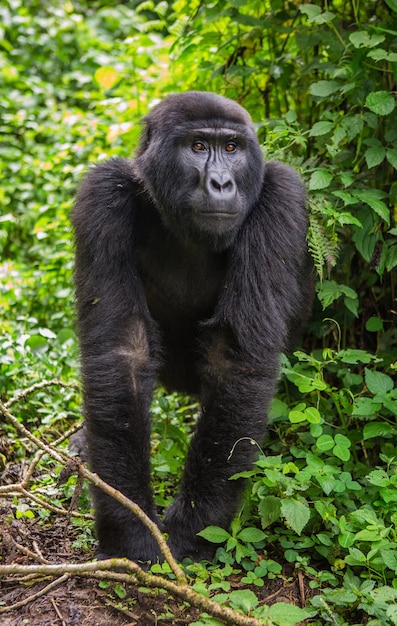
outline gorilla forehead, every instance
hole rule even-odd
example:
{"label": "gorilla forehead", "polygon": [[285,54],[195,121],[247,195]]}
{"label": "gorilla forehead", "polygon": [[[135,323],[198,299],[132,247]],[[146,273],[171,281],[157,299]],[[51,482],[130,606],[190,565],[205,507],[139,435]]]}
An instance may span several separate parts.
{"label": "gorilla forehead", "polygon": [[159,130],[166,132],[174,133],[178,127],[185,126],[191,129],[201,125],[207,127],[224,127],[226,122],[235,127],[244,127],[245,132],[247,128],[255,134],[251,118],[246,110],[235,102],[225,97],[209,92],[192,91],[169,96],[161,102],[144,118],[144,122],[153,131]]}

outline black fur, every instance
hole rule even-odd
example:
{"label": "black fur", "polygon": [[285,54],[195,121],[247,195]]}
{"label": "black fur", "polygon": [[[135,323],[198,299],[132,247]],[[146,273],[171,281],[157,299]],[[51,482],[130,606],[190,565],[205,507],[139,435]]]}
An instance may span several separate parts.
{"label": "black fur", "polygon": [[[277,384],[280,352],[286,350],[310,308],[311,278],[307,254],[305,192],[296,172],[277,162],[264,162],[248,113],[232,101],[210,93],[190,92],[163,100],[146,119],[136,160],[113,159],[92,169],[82,182],[73,214],[76,243],[76,279],[85,413],[89,459],[94,472],[136,502],[157,522],[150,484],[150,405],[154,383],[159,379],[170,388],[199,394],[203,412],[192,440],[179,493],[164,517],[170,544],[177,559],[188,555],[197,559],[211,555],[211,547],[195,533],[212,524],[227,527],[237,508],[243,486],[242,482],[228,479],[235,473],[251,467],[256,449],[249,440],[263,441],[267,410]],[[99,490],[94,491],[99,554],[153,561],[160,557],[158,549],[150,534],[134,516]]]}

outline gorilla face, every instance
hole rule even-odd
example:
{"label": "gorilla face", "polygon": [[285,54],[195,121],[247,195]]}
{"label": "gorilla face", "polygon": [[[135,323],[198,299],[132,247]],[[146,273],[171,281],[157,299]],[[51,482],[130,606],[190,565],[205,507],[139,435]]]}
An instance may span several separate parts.
{"label": "gorilla face", "polygon": [[216,250],[227,248],[233,242],[242,223],[259,196],[262,185],[264,164],[260,148],[250,119],[246,111],[234,102],[220,96],[203,92],[192,92],[181,101],[180,96],[167,97],[167,110],[162,103],[158,105],[146,119],[146,126],[135,163],[137,174],[143,181],[166,226],[176,235],[186,241],[205,244]]}

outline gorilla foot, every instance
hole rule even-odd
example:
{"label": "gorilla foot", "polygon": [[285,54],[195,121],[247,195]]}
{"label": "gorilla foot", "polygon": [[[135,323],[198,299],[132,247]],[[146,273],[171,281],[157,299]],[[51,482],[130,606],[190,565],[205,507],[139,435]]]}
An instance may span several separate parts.
{"label": "gorilla foot", "polygon": [[104,542],[100,542],[94,557],[99,560],[105,560],[113,558],[126,558],[136,563],[144,569],[149,569],[152,564],[164,562],[164,558],[154,538],[148,533],[142,532],[139,537],[132,538],[130,537],[124,539],[120,538],[114,543],[108,541]]}
{"label": "gorilla foot", "polygon": [[188,513],[181,499],[177,498],[167,511],[165,515],[165,524],[169,537],[168,544],[176,560],[181,561],[185,558],[189,558],[195,561],[205,560],[212,561],[217,547],[217,545],[209,542],[196,534],[209,524],[204,523],[198,514],[192,515],[192,508]]}

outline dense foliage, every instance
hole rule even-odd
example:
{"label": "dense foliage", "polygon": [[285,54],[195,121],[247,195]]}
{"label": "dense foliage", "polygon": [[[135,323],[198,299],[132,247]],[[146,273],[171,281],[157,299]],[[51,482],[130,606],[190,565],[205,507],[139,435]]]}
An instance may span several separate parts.
{"label": "dense foliage", "polygon": [[[249,110],[263,142],[266,157],[290,161],[306,179],[310,200],[310,245],[318,277],[318,299],[303,351],[283,363],[284,377],[274,406],[268,441],[249,480],[252,490],[230,532],[207,529],[208,537],[221,544],[218,564],[209,569],[194,567],[199,582],[208,577],[211,589],[228,590],[227,575],[236,570],[244,570],[245,582],[259,586],[282,571],[278,561],[285,559],[310,575],[321,592],[313,601],[319,619],[336,624],[397,624],[397,523],[396,374],[397,160],[397,0],[324,1],[311,4],[281,0],[127,1],[119,4],[108,0],[57,2],[5,0],[0,5],[0,159],[2,178],[0,193],[0,308],[2,315],[0,342],[0,392],[2,399],[35,381],[56,376],[66,381],[78,379],[72,279],[73,250],[69,216],[78,179],[89,165],[112,155],[131,156],[138,140],[139,120],[154,102],[168,93],[190,89],[211,89],[237,100]],[[190,431],[197,408],[186,400],[160,393],[152,411],[155,431],[153,463],[159,507],[167,504],[188,442],[182,418],[187,413]],[[79,417],[79,399],[68,389],[54,397],[43,391],[23,406],[20,418],[37,432],[60,433]],[[14,443],[17,456],[28,454],[23,445]],[[4,424],[0,432],[12,439],[14,433]],[[244,610],[258,610],[252,596]]]}

